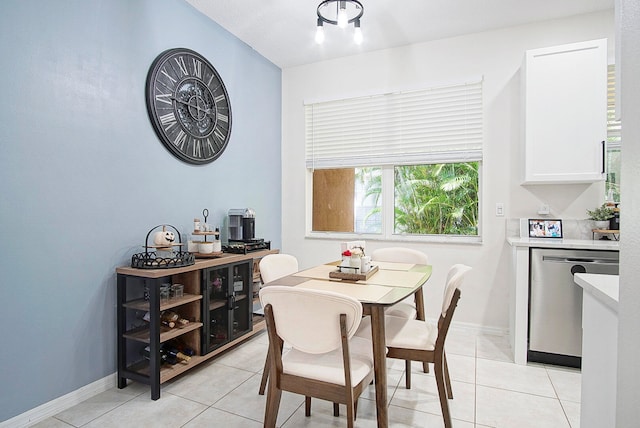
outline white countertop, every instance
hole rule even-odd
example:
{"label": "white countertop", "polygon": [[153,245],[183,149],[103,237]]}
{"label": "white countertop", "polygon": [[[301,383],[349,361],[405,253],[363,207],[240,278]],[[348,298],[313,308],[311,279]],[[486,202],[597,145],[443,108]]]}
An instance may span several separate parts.
{"label": "white countertop", "polygon": [[610,308],[616,313],[618,312],[619,290],[619,276],[617,275],[594,274],[584,273],[576,273],[574,276],[574,282],[596,298],[599,301]]}
{"label": "white countertop", "polygon": [[530,238],[510,237],[506,240],[511,246],[516,247],[554,248],[569,249],[608,250],[619,251],[619,241],[611,240],[594,240],[572,239],[562,239],[558,240],[554,239]]}

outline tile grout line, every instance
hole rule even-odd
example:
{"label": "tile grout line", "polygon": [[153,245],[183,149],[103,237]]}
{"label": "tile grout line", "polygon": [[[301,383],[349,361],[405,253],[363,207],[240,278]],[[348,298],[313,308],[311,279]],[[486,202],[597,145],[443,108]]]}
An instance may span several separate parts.
{"label": "tile grout line", "polygon": [[552,380],[546,365],[545,364],[544,368],[548,378],[556,395],[556,397],[564,415],[568,425],[570,428],[573,426],[572,425],[565,408],[562,403],[555,385]]}
{"label": "tile grout line", "polygon": [[478,365],[477,367],[478,361],[478,340],[476,335],[475,340],[474,353],[474,417],[473,419],[474,427],[478,424],[477,418],[478,403],[477,401],[478,393],[477,389],[478,383]]}

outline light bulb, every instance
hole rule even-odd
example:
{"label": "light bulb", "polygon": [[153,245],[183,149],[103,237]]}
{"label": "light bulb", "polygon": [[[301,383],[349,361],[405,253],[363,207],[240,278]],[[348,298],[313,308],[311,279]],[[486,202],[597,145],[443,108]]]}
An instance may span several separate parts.
{"label": "light bulb", "polygon": [[321,44],[324,42],[325,36],[322,25],[318,25],[317,28],[315,36],[315,41],[317,44]]}
{"label": "light bulb", "polygon": [[361,45],[363,41],[363,35],[360,26],[360,22],[361,21],[357,20],[354,23],[355,30],[354,31],[354,41],[357,45]]}
{"label": "light bulb", "polygon": [[357,45],[361,45],[363,41],[363,37],[362,32],[360,28],[356,28],[354,34],[354,41]]}
{"label": "light bulb", "polygon": [[346,27],[348,23],[348,17],[346,8],[346,4],[343,0],[339,2],[339,7],[337,17],[338,27],[342,28],[346,28]]}

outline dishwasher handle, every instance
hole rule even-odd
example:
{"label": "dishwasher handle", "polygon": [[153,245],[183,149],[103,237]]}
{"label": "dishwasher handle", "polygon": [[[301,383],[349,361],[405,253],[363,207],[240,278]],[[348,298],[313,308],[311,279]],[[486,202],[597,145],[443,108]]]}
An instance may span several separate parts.
{"label": "dishwasher handle", "polygon": [[619,265],[619,260],[615,259],[600,258],[578,257],[569,257],[547,256],[543,256],[542,261],[550,262],[563,263],[573,264],[578,263],[582,264],[613,265]]}

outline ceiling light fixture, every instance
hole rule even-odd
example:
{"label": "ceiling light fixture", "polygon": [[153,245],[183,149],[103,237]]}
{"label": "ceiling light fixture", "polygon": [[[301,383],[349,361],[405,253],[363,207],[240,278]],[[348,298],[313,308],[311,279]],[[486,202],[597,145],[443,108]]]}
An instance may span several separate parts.
{"label": "ceiling light fixture", "polygon": [[323,27],[324,23],[335,25],[341,28],[345,28],[352,23],[354,24],[354,40],[356,44],[361,44],[363,40],[363,36],[360,26],[360,19],[364,13],[363,5],[357,0],[324,0],[319,5],[317,9],[317,26],[315,38],[316,43],[321,44],[324,40],[324,31]]}

